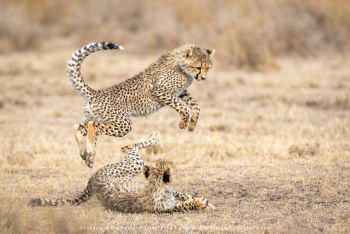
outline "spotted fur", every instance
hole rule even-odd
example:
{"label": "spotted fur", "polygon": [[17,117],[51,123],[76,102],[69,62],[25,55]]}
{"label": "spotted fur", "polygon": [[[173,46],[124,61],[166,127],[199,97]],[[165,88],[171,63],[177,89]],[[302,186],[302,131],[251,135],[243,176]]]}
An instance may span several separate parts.
{"label": "spotted fur", "polygon": [[184,193],[180,193],[176,191],[168,185],[171,181],[173,172],[173,163],[163,160],[159,160],[151,165],[145,166],[144,174],[147,179],[146,185],[141,189],[124,193],[117,193],[113,190],[106,191],[104,198],[104,202],[105,206],[112,210],[117,211],[130,213],[147,212],[153,212],[157,213],[166,212],[175,212],[195,210],[199,210],[207,208],[214,208],[205,197],[194,197]]}
{"label": "spotted fur", "polygon": [[179,127],[191,131],[195,129],[199,116],[200,108],[197,102],[189,94],[188,89],[194,80],[202,80],[206,79],[208,70],[211,69],[214,50],[207,49],[191,44],[184,45],[164,54],[143,71],[128,79],[109,88],[99,90],[95,90],[88,86],[84,81],[81,74],[81,65],[84,59],[90,54],[96,51],[113,49],[120,50],[124,48],[119,45],[108,42],[92,43],[73,53],[71,60],[68,63],[68,76],[75,89],[79,90],[85,101],[83,122],[79,125],[75,125],[75,133],[81,156],[86,162],[89,167],[92,167],[93,161],[95,143],[86,142],[87,128],[87,122],[92,121],[95,123],[96,135],[107,135],[117,137],[122,137],[132,130],[132,117],[149,115],[164,106],[168,106],[177,111],[180,115],[180,120]]}
{"label": "spotted fur", "polygon": [[136,188],[132,180],[132,178],[141,173],[143,169],[144,163],[142,155],[140,151],[141,149],[155,145],[160,140],[160,136],[157,132],[145,139],[141,139],[138,143],[128,145],[123,147],[122,151],[124,155],[124,160],[115,163],[107,165],[96,171],[96,173],[90,178],[86,188],[83,192],[82,195],[74,199],[47,199],[39,198],[31,200],[31,204],[35,206],[58,206],[68,204],[77,205],[90,199],[93,194],[97,195],[97,198],[101,196],[100,192],[108,190],[111,187],[121,192],[130,191]]}
{"label": "spotted fur", "polygon": [[[125,159],[117,163],[107,165],[96,172],[90,179],[87,186],[82,195],[74,199],[55,199],[37,198],[31,200],[31,206],[61,206],[66,204],[79,205],[88,200],[94,195],[99,199],[106,208],[116,211],[133,213],[136,212],[171,212],[180,211],[199,210],[209,207],[213,208],[206,198],[200,197],[194,197],[190,195],[176,191],[170,187],[168,185],[172,179],[174,167],[172,163],[167,161],[159,160],[152,164],[145,166],[139,150],[143,148],[156,144],[160,136],[156,134],[138,143],[123,147],[122,151],[125,155]],[[144,186],[134,183],[133,178],[138,174],[142,172],[147,180]]]}

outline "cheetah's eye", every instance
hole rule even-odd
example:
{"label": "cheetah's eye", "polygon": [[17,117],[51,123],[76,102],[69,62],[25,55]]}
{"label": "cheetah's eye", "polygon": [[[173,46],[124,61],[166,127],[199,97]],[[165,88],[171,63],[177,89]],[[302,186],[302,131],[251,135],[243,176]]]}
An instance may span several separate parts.
{"label": "cheetah's eye", "polygon": [[201,70],[201,67],[196,67],[196,69]]}

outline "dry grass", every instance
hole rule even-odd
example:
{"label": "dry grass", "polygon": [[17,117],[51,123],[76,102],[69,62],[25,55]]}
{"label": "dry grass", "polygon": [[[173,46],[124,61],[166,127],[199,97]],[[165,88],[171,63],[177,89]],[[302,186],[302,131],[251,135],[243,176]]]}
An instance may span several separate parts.
{"label": "dry grass", "polygon": [[222,0],[213,2],[209,0],[168,0],[164,1],[150,0],[139,1],[105,0],[100,1],[86,0],[71,1],[67,0],[56,1],[52,0],[3,0],[0,12],[0,51],[7,52],[15,50],[63,48],[74,45],[79,46],[91,41],[108,40],[122,43],[130,51],[142,52],[175,47],[183,43],[193,42],[217,49],[217,58],[222,61],[221,65],[230,66],[245,67],[264,70],[279,67],[275,57],[292,54],[302,56],[318,56],[327,53],[348,53],[350,48],[348,41],[350,34],[350,3],[346,0],[306,0],[302,1],[284,0],[267,0],[263,1],[249,0]]}
{"label": "dry grass", "polygon": [[[152,233],[156,231],[191,232],[306,233],[350,233],[350,228],[350,117],[349,70],[350,4],[347,0],[306,0],[302,1],[284,0],[222,0],[213,2],[208,0],[125,1],[61,0],[3,0],[0,9],[0,154],[0,228],[2,233],[90,233],[141,232]],[[177,129],[178,115],[167,107],[147,118],[135,119],[133,132],[120,139],[101,137],[98,143],[97,160],[94,170],[88,169],[79,157],[71,126],[81,119],[82,100],[72,89],[66,78],[65,63],[72,51],[88,41],[118,41],[127,48],[127,52],[116,55],[111,52],[99,53],[86,60],[83,71],[90,85],[96,88],[106,87],[126,78],[145,67],[159,55],[158,51],[175,47],[183,43],[192,42],[217,49],[215,69],[207,81],[195,84],[191,88],[193,94],[200,102],[202,109],[199,125],[194,134]],[[206,196],[218,208],[214,211],[180,214],[123,214],[106,211],[95,199],[79,207],[72,207],[33,209],[26,204],[33,197],[70,197],[80,192],[96,168],[118,160],[120,147],[134,141],[151,131],[160,131],[163,136],[160,146],[145,151],[145,158],[149,161],[160,158],[171,159],[177,164],[178,172],[174,185],[178,189]],[[254,68],[243,71],[233,70],[233,67]]]}
{"label": "dry grass", "polygon": [[[350,161],[350,130],[349,61],[339,57],[310,60],[283,59],[279,61],[281,69],[266,73],[242,71],[223,70],[216,67],[207,81],[193,84],[192,93],[201,102],[202,110],[198,128],[192,133],[181,131],[177,126],[180,117],[169,108],[165,108],[149,117],[135,119],[133,132],[122,138],[100,137],[98,144],[95,169],[88,169],[80,158],[74,141],[72,125],[81,119],[82,99],[73,91],[65,76],[65,61],[73,49],[73,45],[65,50],[13,53],[0,57],[0,79],[2,83],[0,89],[0,184],[0,229],[6,233],[24,233],[53,232],[68,233],[134,231],[151,232],[162,229],[171,232],[195,231],[214,232],[220,231],[288,233],[350,232]],[[178,171],[174,186],[182,190],[204,195],[218,208],[214,211],[180,214],[124,214],[107,212],[95,199],[79,207],[48,208],[34,209],[26,205],[32,197],[70,197],[82,190],[91,174],[99,167],[118,160],[120,147],[151,131],[161,131],[163,139],[159,147],[145,152],[145,157],[148,161],[160,158],[171,159],[177,164]],[[104,52],[90,57],[82,67],[90,85],[96,88],[107,87],[133,74],[146,66],[156,56],[136,56],[131,54]]]}

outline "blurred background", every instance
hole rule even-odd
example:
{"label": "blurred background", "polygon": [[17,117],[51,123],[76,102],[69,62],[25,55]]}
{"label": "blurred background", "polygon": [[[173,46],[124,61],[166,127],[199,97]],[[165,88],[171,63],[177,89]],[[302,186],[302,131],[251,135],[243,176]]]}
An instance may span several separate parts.
{"label": "blurred background", "polygon": [[298,56],[316,56],[335,53],[349,53],[350,23],[350,2],[346,0],[305,0],[301,1],[287,0],[220,0],[216,1],[204,0],[146,0],[142,1],[134,0],[125,1],[119,0],[103,0],[99,1],[87,0],[62,0],[58,1],[50,0],[2,0],[0,11],[0,52],[9,53],[15,50],[39,50],[72,46],[79,47],[91,41],[104,41],[108,40],[121,43],[131,52],[144,53],[172,48],[184,43],[193,42],[217,49],[217,57],[220,61],[220,65],[261,69],[277,67],[276,57],[289,55]]}

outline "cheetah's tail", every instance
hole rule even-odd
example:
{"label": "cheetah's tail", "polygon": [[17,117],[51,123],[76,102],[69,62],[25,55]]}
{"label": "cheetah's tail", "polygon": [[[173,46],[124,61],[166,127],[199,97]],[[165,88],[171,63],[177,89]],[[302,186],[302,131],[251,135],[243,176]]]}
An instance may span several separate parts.
{"label": "cheetah's tail", "polygon": [[85,83],[82,76],[81,71],[81,65],[84,59],[88,56],[94,52],[102,50],[110,50],[114,49],[121,50],[125,49],[120,45],[109,42],[92,42],[78,50],[73,53],[70,59],[67,63],[67,69],[68,77],[71,82],[73,86],[76,90],[80,91],[83,97],[90,99],[94,90]]}
{"label": "cheetah's tail", "polygon": [[84,191],[82,195],[77,198],[73,199],[55,199],[37,198],[33,199],[30,201],[30,205],[33,206],[62,206],[67,204],[74,205],[79,205],[82,203],[87,201],[92,197],[92,193],[88,186]]}
{"label": "cheetah's tail", "polygon": [[36,199],[31,199],[30,204],[32,206],[62,206],[68,204],[72,204],[70,199],[54,199],[38,198],[34,198]]}

